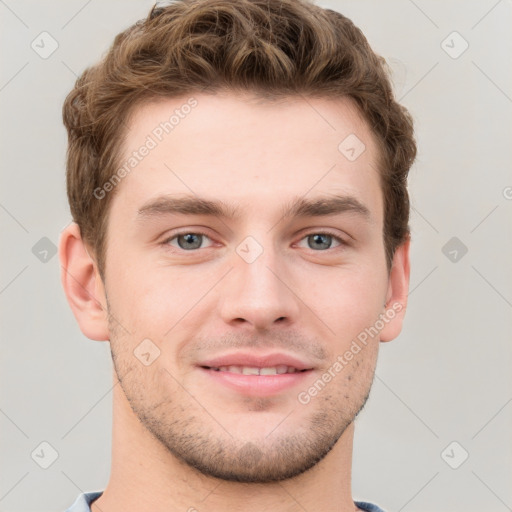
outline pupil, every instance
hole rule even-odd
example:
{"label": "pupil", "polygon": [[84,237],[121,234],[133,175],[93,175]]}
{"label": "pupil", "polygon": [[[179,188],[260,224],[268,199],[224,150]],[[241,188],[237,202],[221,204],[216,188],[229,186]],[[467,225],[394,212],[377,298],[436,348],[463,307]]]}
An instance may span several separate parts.
{"label": "pupil", "polygon": [[[183,237],[186,246],[184,246],[180,243],[180,239],[178,239],[179,244],[182,249],[192,249],[199,248],[201,244],[201,241],[200,236],[202,235],[198,235],[191,233],[187,234],[181,236]],[[194,241],[195,238],[195,243]]]}
{"label": "pupil", "polygon": [[330,247],[330,243],[325,241],[326,239],[330,238],[330,235],[329,235],[316,234],[311,236],[313,239],[315,244],[318,244],[314,247],[318,249],[321,245],[321,248],[328,248]]}

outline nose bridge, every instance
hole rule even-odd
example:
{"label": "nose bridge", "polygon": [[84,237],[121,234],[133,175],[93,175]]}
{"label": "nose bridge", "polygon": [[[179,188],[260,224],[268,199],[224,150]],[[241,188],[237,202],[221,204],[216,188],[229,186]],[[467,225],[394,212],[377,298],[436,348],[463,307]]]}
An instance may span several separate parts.
{"label": "nose bridge", "polygon": [[233,269],[228,277],[227,282],[222,294],[222,304],[221,315],[226,323],[244,323],[251,324],[254,328],[265,329],[276,323],[290,323],[296,320],[298,316],[298,308],[297,299],[289,288],[290,284],[286,282],[287,272],[283,271],[285,262],[273,245],[271,236],[260,235],[258,240],[252,236],[246,237],[235,249],[232,261]]}

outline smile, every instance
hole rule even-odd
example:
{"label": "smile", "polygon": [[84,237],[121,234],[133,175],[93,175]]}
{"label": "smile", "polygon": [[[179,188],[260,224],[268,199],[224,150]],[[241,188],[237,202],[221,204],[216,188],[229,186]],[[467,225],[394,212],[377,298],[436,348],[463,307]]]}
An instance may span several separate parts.
{"label": "smile", "polygon": [[246,375],[276,375],[289,374],[307,371],[306,369],[300,370],[292,366],[283,365],[279,365],[271,367],[257,367],[234,365],[229,366],[211,367],[203,367],[215,371]]}

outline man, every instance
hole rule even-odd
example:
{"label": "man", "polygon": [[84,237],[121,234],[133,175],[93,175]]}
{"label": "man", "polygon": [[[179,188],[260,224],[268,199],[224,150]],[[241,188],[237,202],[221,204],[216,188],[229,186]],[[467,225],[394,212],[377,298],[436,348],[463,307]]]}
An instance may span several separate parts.
{"label": "man", "polygon": [[355,418],[369,395],[380,342],[394,339],[401,332],[409,281],[409,248],[407,175],[416,151],[410,115],[395,102],[382,59],[373,53],[361,32],[341,14],[298,0],[183,0],[152,9],[150,15],[118,35],[104,60],[81,75],[62,109],[69,138],[67,169],[68,195],[74,222],[63,233],[60,244],[63,287],[83,334],[93,340],[109,340],[114,368],[112,469],[106,490],[81,494],[69,511],[115,512],[140,511],[379,511],[379,506],[351,499],[351,459]]}

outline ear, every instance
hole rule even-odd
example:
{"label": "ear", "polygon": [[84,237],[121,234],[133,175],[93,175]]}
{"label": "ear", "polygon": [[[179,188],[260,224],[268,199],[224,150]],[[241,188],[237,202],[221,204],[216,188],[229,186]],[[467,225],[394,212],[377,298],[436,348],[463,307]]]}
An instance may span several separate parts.
{"label": "ear", "polygon": [[410,238],[409,238],[396,249],[393,259],[389,277],[388,291],[386,297],[386,306],[383,314],[384,316],[385,325],[380,334],[380,341],[386,342],[395,339],[401,331],[407,304],[410,276],[410,267],[409,256]]}
{"label": "ear", "polygon": [[80,228],[76,223],[72,223],[61,234],[59,246],[59,256],[61,268],[61,281],[68,301],[81,330],[84,335],[92,340],[101,341],[109,340],[108,319],[104,287],[95,261],[90,255],[81,237]]}

